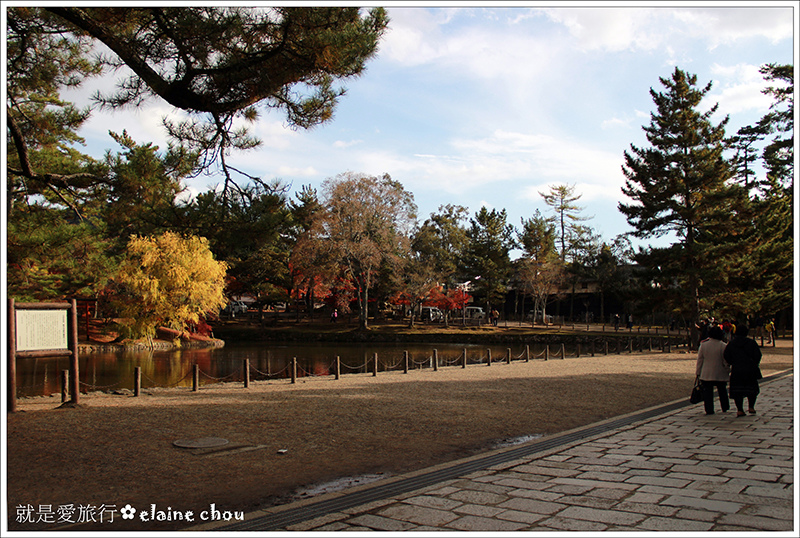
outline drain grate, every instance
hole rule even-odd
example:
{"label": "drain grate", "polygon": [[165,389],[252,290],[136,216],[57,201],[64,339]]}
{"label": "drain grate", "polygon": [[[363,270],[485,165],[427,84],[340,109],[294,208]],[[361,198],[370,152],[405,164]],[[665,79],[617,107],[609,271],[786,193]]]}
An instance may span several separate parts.
{"label": "drain grate", "polygon": [[[397,496],[500,464],[522,458],[583,439],[677,410],[691,405],[687,399],[683,400],[558,436],[534,443],[458,464],[387,484],[378,484],[372,487],[333,498],[325,499],[272,514],[214,529],[216,531],[236,531],[243,530],[276,531],[307,520],[358,506],[366,503]],[[767,382],[792,373],[788,371],[766,377],[761,382]]]}

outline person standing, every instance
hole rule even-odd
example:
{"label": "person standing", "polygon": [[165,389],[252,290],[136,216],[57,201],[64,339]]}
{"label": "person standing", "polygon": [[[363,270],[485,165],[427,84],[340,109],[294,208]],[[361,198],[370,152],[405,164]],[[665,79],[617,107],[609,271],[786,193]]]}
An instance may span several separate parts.
{"label": "person standing", "polygon": [[723,341],[723,330],[717,326],[709,328],[709,338],[702,341],[699,347],[696,366],[696,374],[702,383],[705,414],[714,414],[714,388],[716,387],[719,396],[721,411],[725,412],[730,409],[730,405],[727,388],[727,384],[730,377],[729,365],[724,360],[726,345]]}
{"label": "person standing", "polygon": [[733,338],[724,351],[724,361],[731,366],[730,381],[730,394],[734,401],[737,408],[737,417],[744,416],[744,399],[748,398],[748,413],[756,414],[755,405],[757,397],[760,391],[758,381],[762,376],[759,366],[762,356],[759,346],[752,338],[748,338],[749,330],[747,323],[736,324],[736,331]]}

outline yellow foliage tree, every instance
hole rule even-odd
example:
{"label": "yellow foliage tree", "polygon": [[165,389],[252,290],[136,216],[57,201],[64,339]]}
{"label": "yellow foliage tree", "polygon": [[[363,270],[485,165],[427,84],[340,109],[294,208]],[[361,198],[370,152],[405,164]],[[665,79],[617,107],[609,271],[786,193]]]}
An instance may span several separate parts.
{"label": "yellow foliage tree", "polygon": [[207,239],[195,236],[182,236],[170,231],[160,235],[143,237],[131,236],[124,259],[115,278],[118,293],[116,302],[123,326],[133,338],[152,338],[158,326],[165,326],[179,330],[183,329],[186,323],[197,323],[200,315],[216,310],[225,305],[224,282],[227,266],[224,262],[216,261],[209,248]]}

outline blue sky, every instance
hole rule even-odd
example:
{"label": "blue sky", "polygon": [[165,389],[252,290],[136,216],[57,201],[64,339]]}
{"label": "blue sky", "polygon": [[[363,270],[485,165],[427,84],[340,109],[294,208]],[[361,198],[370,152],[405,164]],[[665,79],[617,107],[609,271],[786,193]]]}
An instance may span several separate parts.
{"label": "blue sky", "polygon": [[[437,8],[386,2],[391,22],[377,56],[368,63],[364,76],[344,82],[348,90],[331,122],[308,131],[292,131],[278,113],[264,113],[253,130],[263,141],[262,148],[229,158],[234,166],[264,179],[281,179],[296,191],[306,184],[318,188],[325,179],[347,171],[376,175],[389,174],[415,196],[421,222],[445,203],[464,205],[472,216],[481,206],[508,210],[508,222],[517,227],[537,209],[549,213],[539,193],[556,184],[574,185],[590,225],[607,240],[631,230],[616,205],[625,198],[621,192],[623,153],[632,144],[647,145],[642,130],[654,108],[649,89],[663,90],[658,77],[668,77],[676,67],[697,75],[700,84],[714,82],[703,107],[719,104],[716,122],[730,114],[729,134],[762,118],[772,101],[760,92],[767,84],[757,69],[767,63],[794,63],[797,2],[768,2],[728,4],[718,2],[582,4],[550,2],[546,4],[486,4],[443,3]],[[175,113],[162,102],[152,101],[145,109],[96,114],[83,131],[92,153],[112,146],[106,131],[126,129],[136,139],[166,145],[159,118]],[[202,191],[221,179],[201,177],[188,183],[189,192]],[[112,82],[110,78],[92,83],[74,97],[81,99]]]}

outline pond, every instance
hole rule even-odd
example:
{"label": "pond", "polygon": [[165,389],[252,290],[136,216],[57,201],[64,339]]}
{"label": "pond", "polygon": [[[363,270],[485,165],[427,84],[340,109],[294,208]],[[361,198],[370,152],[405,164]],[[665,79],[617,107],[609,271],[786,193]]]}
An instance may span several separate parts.
{"label": "pond", "polygon": [[[297,376],[322,375],[334,375],[335,361],[339,357],[341,374],[373,372],[374,356],[378,353],[378,371],[404,370],[404,352],[409,352],[409,369],[433,367],[433,355],[436,348],[439,367],[461,365],[465,349],[468,364],[486,363],[490,349],[493,362],[505,360],[509,345],[441,344],[397,344],[289,343],[271,342],[262,344],[228,344],[223,348],[162,351],[132,351],[84,353],[79,359],[80,392],[134,389],[134,367],[141,367],[143,389],[158,387],[191,387],[193,382],[192,370],[196,363],[200,369],[200,385],[221,382],[243,382],[244,358],[249,360],[250,377],[252,381],[290,378],[293,359],[297,358]],[[16,365],[18,398],[61,393],[61,371],[69,369],[69,357],[18,358]],[[515,345],[510,347],[512,360],[524,359],[525,346]],[[530,357],[542,353],[542,349],[530,347]]]}

